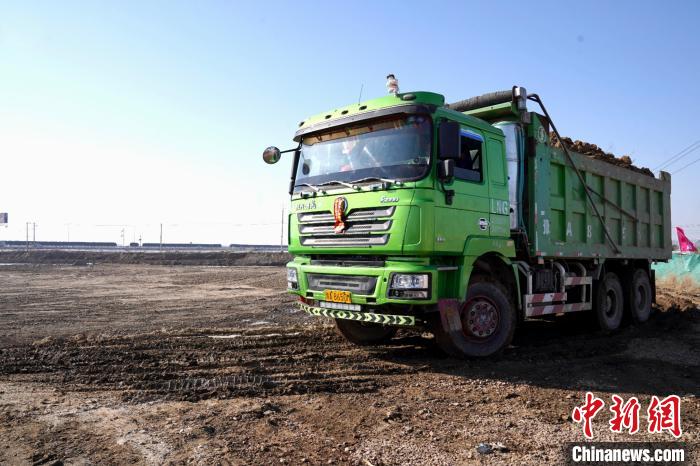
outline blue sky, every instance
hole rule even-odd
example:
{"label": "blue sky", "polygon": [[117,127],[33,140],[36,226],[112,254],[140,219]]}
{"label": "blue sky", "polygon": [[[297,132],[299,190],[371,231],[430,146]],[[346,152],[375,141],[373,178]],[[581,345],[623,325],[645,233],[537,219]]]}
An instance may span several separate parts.
{"label": "blue sky", "polygon": [[[297,123],[309,115],[356,101],[362,85],[364,99],[383,96],[386,73],[396,73],[403,90],[427,90],[443,93],[449,102],[518,84],[540,93],[562,134],[591,142],[619,155],[630,154],[637,164],[653,168],[700,138],[695,112],[700,99],[700,35],[698,2],[424,2],[41,2],[0,2],[0,211],[10,212],[10,227],[0,230],[0,239],[23,239],[26,221],[37,222],[37,239],[119,241],[122,228],[127,240],[158,241],[158,224],[165,223],[165,241],[234,242],[279,242],[280,212],[287,198],[289,162],[267,167],[260,159],[261,150],[270,143],[288,149]],[[673,223],[687,226],[692,239],[700,239],[700,214],[696,206],[700,162],[673,176]],[[671,167],[671,172],[700,157],[699,149]]]}

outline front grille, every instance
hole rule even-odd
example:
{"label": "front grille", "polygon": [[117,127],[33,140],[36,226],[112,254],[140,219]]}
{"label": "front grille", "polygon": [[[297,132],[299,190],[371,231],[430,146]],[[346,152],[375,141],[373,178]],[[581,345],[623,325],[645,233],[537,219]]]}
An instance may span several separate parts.
{"label": "front grille", "polygon": [[367,295],[373,294],[376,286],[377,277],[365,276],[355,276],[335,275],[307,273],[308,289],[312,291],[322,291],[330,289],[346,291],[350,291],[358,294]]}
{"label": "front grille", "polygon": [[[388,206],[390,207],[380,208],[356,209],[351,211],[347,216],[348,221],[373,219],[383,217],[389,217],[393,215],[396,206]],[[300,223],[317,223],[334,222],[333,212],[313,212],[311,213],[302,213],[298,214],[298,219]]]}
{"label": "front grille", "polygon": [[[362,223],[358,223],[350,224],[343,234],[349,235],[360,234],[371,232],[385,232],[389,230],[393,221],[387,220],[382,222]],[[321,225],[311,224],[309,225],[299,225],[299,232],[302,234],[308,234],[325,235],[334,234],[334,224],[326,225]]]}
{"label": "front grille", "polygon": [[341,234],[334,233],[334,218],[332,212],[321,212],[299,213],[297,217],[299,225],[300,243],[305,246],[320,247],[367,247],[385,245],[389,241],[392,222],[391,218],[395,210],[395,206],[388,207],[357,209],[350,211],[346,220],[347,230]]}
{"label": "front grille", "polygon": [[312,256],[309,264],[314,265],[344,267],[385,267],[385,260],[383,257],[371,256],[356,256],[352,255],[344,256],[346,255],[340,256],[325,255],[323,256]]}
{"label": "front grille", "polygon": [[380,236],[373,236],[359,237],[355,236],[311,237],[302,237],[300,240],[301,244],[307,246],[370,246],[383,245],[388,242],[389,235],[382,235]]}

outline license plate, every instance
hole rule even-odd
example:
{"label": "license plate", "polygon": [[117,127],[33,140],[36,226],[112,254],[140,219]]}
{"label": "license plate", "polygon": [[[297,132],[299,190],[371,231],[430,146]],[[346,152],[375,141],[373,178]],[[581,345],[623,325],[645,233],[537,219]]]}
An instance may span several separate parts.
{"label": "license plate", "polygon": [[325,296],[325,300],[330,302],[345,303],[351,303],[351,292],[347,291],[331,290],[325,290],[324,292]]}

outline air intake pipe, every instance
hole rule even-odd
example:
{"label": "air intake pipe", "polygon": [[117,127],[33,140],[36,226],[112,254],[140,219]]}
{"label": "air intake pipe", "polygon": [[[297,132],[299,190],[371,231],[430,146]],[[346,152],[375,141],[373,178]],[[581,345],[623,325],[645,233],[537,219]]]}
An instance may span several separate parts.
{"label": "air intake pipe", "polygon": [[524,115],[527,111],[527,92],[524,87],[514,86],[511,90],[493,92],[452,103],[447,105],[448,108],[461,112],[487,107],[503,103],[512,102],[516,104],[519,111]]}

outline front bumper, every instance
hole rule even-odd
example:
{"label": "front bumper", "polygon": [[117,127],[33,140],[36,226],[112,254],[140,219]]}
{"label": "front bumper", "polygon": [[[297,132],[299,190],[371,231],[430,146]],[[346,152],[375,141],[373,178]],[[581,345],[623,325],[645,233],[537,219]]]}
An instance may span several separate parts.
{"label": "front bumper", "polygon": [[362,312],[332,309],[312,306],[300,301],[298,304],[299,308],[311,315],[316,316],[350,320],[361,322],[371,323],[394,326],[404,326],[411,327],[423,322],[414,316],[406,315],[381,314],[370,312]]}
{"label": "front bumper", "polygon": [[[324,289],[310,289],[308,275],[314,274],[339,277],[346,276],[350,278],[355,277],[371,277],[377,280],[373,291],[362,293],[352,292],[351,297],[352,304],[360,304],[363,309],[379,306],[394,304],[415,305],[432,305],[438,303],[438,288],[442,274],[446,273],[445,268],[431,265],[424,259],[406,260],[386,260],[383,267],[358,266],[346,267],[342,266],[312,265],[308,258],[298,257],[286,265],[297,269],[298,288],[288,290],[289,293],[298,295],[308,300],[325,301]],[[396,273],[421,274],[429,274],[429,297],[425,299],[411,299],[389,296],[389,289],[392,275]]]}

